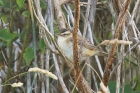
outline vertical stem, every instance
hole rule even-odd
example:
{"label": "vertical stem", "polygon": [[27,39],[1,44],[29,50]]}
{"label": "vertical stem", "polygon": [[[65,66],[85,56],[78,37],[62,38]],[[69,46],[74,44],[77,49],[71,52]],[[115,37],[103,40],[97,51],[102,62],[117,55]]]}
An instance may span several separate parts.
{"label": "vertical stem", "polygon": [[[125,81],[125,68],[124,57],[122,60],[122,71],[121,69],[122,75],[122,79],[121,77],[122,81],[122,93],[124,93],[124,89]],[[123,30],[122,35],[122,39],[125,40],[125,23],[123,23],[123,27],[122,28]],[[124,51],[125,49],[124,45],[121,45],[121,52],[122,50],[121,56],[124,55]]]}
{"label": "vertical stem", "polygon": [[74,17],[75,21],[74,24],[73,39],[73,52],[74,66],[74,71],[72,68],[71,73],[72,78],[74,74],[74,76],[75,86],[76,84],[80,93],[92,93],[91,90],[88,85],[86,81],[82,75],[81,73],[80,75],[79,61],[78,46],[78,33],[79,25],[80,13],[80,9],[79,0],[75,0],[75,12]]}
{"label": "vertical stem", "polygon": [[76,76],[77,79],[80,73],[79,62],[78,46],[78,35],[79,23],[80,9],[79,0],[75,0],[75,11],[74,18],[75,20],[74,25],[73,38],[73,51],[74,49],[73,53],[74,57],[73,56],[74,62],[74,69]]}
{"label": "vertical stem", "polygon": [[[11,74],[12,74],[12,70],[13,66],[12,58],[13,44],[12,46],[13,42],[14,41],[10,41],[9,52],[8,65],[8,71],[6,79],[7,81],[9,79]],[[10,23],[9,21],[10,26],[9,29],[10,27],[10,31],[11,33],[14,29],[14,20],[13,11],[13,7],[12,9],[14,1],[10,0],[9,0],[10,2]],[[8,93],[9,89],[10,91],[9,86],[5,86],[3,90],[3,93]]]}
{"label": "vertical stem", "polygon": [[[34,54],[34,64],[33,62],[34,66],[37,66],[37,62],[36,49],[36,34],[34,21],[33,12],[31,5],[32,7],[31,3],[32,5],[32,0],[28,0],[29,7],[32,21],[32,25],[33,35],[33,40]],[[37,1],[36,0],[36,2],[37,2]]]}
{"label": "vertical stem", "polygon": [[[47,49],[45,55],[46,53],[45,58],[46,56],[45,63],[45,69],[48,70],[49,70],[49,62],[50,54],[50,50]],[[46,85],[46,91],[49,92],[50,92],[50,86],[49,81],[49,77],[46,77],[45,83]]]}
{"label": "vertical stem", "polygon": [[[33,65],[37,67],[37,62],[36,49],[36,36],[35,27],[33,13],[32,4],[32,0],[28,0],[29,7],[31,16],[32,24],[33,36],[33,40],[34,54],[34,60]],[[32,89],[35,84],[36,86],[37,81],[36,83],[37,77],[37,73],[35,73],[34,76],[32,84],[30,89],[30,93],[32,92]],[[37,1],[36,0],[36,2],[37,2]],[[36,90],[35,89],[35,91],[36,91]]]}
{"label": "vertical stem", "polygon": [[[15,29],[13,27],[15,26],[13,25],[14,21],[13,10],[12,5],[13,7],[13,2],[10,0],[10,25],[9,29],[10,27],[10,32],[11,32]],[[8,62],[9,67],[13,68],[12,67],[12,48],[13,50],[12,42],[14,41],[10,41],[9,54],[9,61],[8,59],[9,64]]]}
{"label": "vertical stem", "polygon": [[27,41],[30,27],[30,19],[28,17],[27,22],[28,24],[27,25],[25,33],[23,45],[21,54],[20,55],[19,61],[17,69],[17,72],[19,70],[22,63],[23,55],[23,54],[25,51],[27,45]]}
{"label": "vertical stem", "polygon": [[[120,78],[121,74],[120,76],[121,69],[121,65],[119,65],[117,69],[117,71],[116,76],[117,74],[116,81],[116,93],[120,93]],[[121,57],[121,52],[120,54],[118,59],[122,58]]]}
{"label": "vertical stem", "polygon": [[[112,70],[112,65],[114,60],[114,56],[116,51],[117,43],[116,43],[112,45],[112,47],[108,61],[106,66],[105,69],[104,75],[102,81],[106,87],[108,85],[109,77],[110,79],[110,74]],[[127,0],[124,6],[124,8],[120,13],[120,15],[118,19],[115,31],[114,38],[114,39],[118,38],[117,39],[119,38],[120,29],[124,20],[125,12],[126,14],[130,1],[131,0]]]}
{"label": "vertical stem", "polygon": [[64,93],[69,93],[69,92],[64,82],[59,68],[56,56],[54,53],[52,54],[55,66],[57,72],[58,78],[59,80]]}

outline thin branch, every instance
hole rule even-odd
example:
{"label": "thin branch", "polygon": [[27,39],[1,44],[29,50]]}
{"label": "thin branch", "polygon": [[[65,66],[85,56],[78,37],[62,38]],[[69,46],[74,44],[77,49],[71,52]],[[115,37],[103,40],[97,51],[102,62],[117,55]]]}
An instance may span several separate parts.
{"label": "thin branch", "polygon": [[[43,32],[42,31],[43,34],[42,35],[45,42],[49,49],[53,52],[57,54],[59,53],[50,45],[50,44],[47,38],[47,36],[48,35],[52,41],[55,46],[56,47],[57,47],[57,43],[56,45],[54,38],[48,29],[47,25],[46,25],[42,15],[40,12],[41,11],[37,8],[38,17],[35,11],[34,7],[31,3],[33,9],[33,13],[36,18],[40,24],[45,30],[46,31],[42,30]],[[36,6],[38,5],[37,3]],[[47,34],[46,36],[46,32]],[[36,3],[36,2],[35,1],[35,3]]]}
{"label": "thin branch", "polygon": [[[124,59],[122,59],[122,68],[121,72],[122,70],[121,76],[122,74],[121,80],[122,78],[122,83],[121,81],[122,85],[122,93],[124,92],[125,80],[125,68]],[[122,37],[124,41],[125,39],[125,35],[126,31],[125,27],[125,23],[123,23],[122,31],[123,29],[122,33]],[[120,52],[121,56],[120,56],[121,58],[124,54],[124,52],[125,48],[124,45],[121,45],[121,50],[120,48],[121,54]],[[119,91],[118,90],[118,92],[119,92]]]}
{"label": "thin branch", "polygon": [[[49,31],[46,25],[42,23],[36,14],[36,12],[35,13],[34,6],[32,5],[32,7],[34,12],[34,15],[38,21],[45,30],[46,32],[44,32],[44,30],[43,31],[44,33],[43,35],[44,37],[47,38],[45,37],[46,36],[46,34],[50,37],[51,40],[51,39],[55,47],[58,50],[58,52],[57,51],[53,51],[50,49],[53,52],[55,53],[58,54],[58,52],[59,52],[62,57],[63,57],[67,64],[69,64],[69,62],[68,61],[64,54],[60,51],[60,49],[59,49],[58,45],[56,43],[53,36],[52,35]],[[41,16],[41,12],[39,16]],[[47,39],[44,39],[44,40],[47,40]],[[45,35],[45,36],[44,36]],[[49,43],[49,42],[48,43]],[[70,66],[69,66],[70,67]]]}
{"label": "thin branch", "polygon": [[72,0],[60,0],[60,5],[66,4],[67,3],[71,1]]}
{"label": "thin branch", "polygon": [[[66,3],[66,8],[64,7],[70,18],[70,20],[72,24],[73,27],[74,22],[74,18],[72,12],[72,10],[71,10],[69,5],[67,4]],[[66,9],[67,7],[67,11]]]}
{"label": "thin branch", "polygon": [[136,13],[136,11],[140,2],[140,0],[137,0],[137,1],[134,8],[132,13],[130,22],[132,22],[133,19]]}
{"label": "thin branch", "polygon": [[63,78],[60,72],[60,71],[57,60],[56,56],[53,52],[53,58],[55,66],[59,80],[61,85],[64,92],[65,93],[69,93],[69,92],[63,80]]}
{"label": "thin branch", "polygon": [[88,20],[90,8],[90,4],[91,0],[88,0],[88,4],[85,17],[84,24],[84,28],[83,32],[82,41],[79,51],[79,56],[81,59],[81,54],[80,54],[82,51],[84,41],[87,30],[88,24],[86,23],[89,23]]}
{"label": "thin branch", "polygon": [[73,55],[74,59],[73,57],[74,61],[74,69],[71,70],[71,76],[72,76],[74,81],[77,82],[77,85],[79,92],[84,93],[92,93],[92,92],[87,83],[87,82],[83,76],[83,75],[80,74],[79,61],[78,46],[78,33],[79,25],[80,13],[80,9],[79,0],[75,0],[75,12],[74,17],[75,21],[74,24],[73,39],[73,53],[74,51]]}
{"label": "thin branch", "polygon": [[86,65],[89,60],[89,58],[87,58],[86,62],[85,62],[83,67],[82,68],[80,72],[80,75],[78,77],[72,90],[72,93],[73,93],[76,86],[80,77],[81,74],[82,76],[82,73]]}
{"label": "thin branch", "polygon": [[79,0],[75,0],[75,7],[74,20],[75,20],[74,24],[73,39],[73,57],[74,61],[73,59],[74,63],[74,72],[76,76],[76,79],[74,80],[78,80],[77,83],[78,81],[77,86],[79,90],[79,91],[83,92],[85,92],[81,90],[83,90],[81,86],[81,79],[78,79],[78,78],[80,75],[79,60],[78,45],[78,32],[79,26],[80,12],[80,7]]}
{"label": "thin branch", "polygon": [[112,71],[110,76],[111,78],[113,74],[118,66],[123,62],[122,59],[124,58],[128,55],[130,51],[137,47],[140,43],[140,41],[138,42],[129,49],[127,51],[122,57],[122,58],[121,57],[117,65],[116,64]]}
{"label": "thin branch", "polygon": [[61,11],[61,6],[62,2],[59,1],[61,0],[54,0],[54,7],[56,15],[57,22],[59,22],[58,27],[60,28],[58,29],[66,28],[66,24],[64,23],[66,23],[64,18],[63,15],[64,17],[62,10]]}
{"label": "thin branch", "polygon": [[[110,78],[110,74],[112,70],[112,65],[114,60],[115,50],[116,52],[117,43],[115,44],[113,44],[110,54],[107,64],[105,68],[104,75],[102,80],[105,86],[109,85],[108,84],[108,82]],[[114,39],[119,38],[119,35],[120,29],[124,20],[124,17],[128,8],[130,1],[131,0],[127,0],[124,6],[124,8],[120,13],[120,15],[118,19],[116,29],[115,30]]]}

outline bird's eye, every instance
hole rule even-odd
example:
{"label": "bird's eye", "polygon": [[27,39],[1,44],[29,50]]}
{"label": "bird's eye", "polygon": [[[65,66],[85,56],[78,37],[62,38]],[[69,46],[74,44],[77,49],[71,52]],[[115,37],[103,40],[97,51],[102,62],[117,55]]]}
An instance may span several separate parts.
{"label": "bird's eye", "polygon": [[66,32],[61,35],[65,36],[69,36],[70,34],[70,32]]}
{"label": "bird's eye", "polygon": [[65,36],[68,34],[63,34]]}

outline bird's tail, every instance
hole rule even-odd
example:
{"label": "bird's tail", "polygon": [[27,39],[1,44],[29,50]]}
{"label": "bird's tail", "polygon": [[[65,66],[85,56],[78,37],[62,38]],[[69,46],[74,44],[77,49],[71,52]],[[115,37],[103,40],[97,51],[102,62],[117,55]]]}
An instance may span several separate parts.
{"label": "bird's tail", "polygon": [[108,53],[100,51],[97,51],[95,54],[95,55],[100,56],[108,56]]}

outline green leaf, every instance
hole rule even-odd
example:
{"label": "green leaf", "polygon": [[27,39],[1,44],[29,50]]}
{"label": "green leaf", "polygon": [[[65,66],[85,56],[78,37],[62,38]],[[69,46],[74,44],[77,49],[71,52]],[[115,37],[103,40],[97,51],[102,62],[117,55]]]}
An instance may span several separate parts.
{"label": "green leaf", "polygon": [[139,67],[136,63],[132,61],[127,58],[124,59],[127,61],[128,61],[133,65],[139,68]]}
{"label": "green leaf", "polygon": [[39,47],[44,54],[45,51],[46,45],[43,38],[41,38],[39,42]]}
{"label": "green leaf", "polygon": [[140,91],[134,91],[131,93],[140,93]]}
{"label": "green leaf", "polygon": [[3,28],[5,29],[0,30],[0,39],[1,39],[8,42],[13,40],[16,36],[16,33],[10,33],[9,29]]}
{"label": "green leaf", "polygon": [[110,31],[109,34],[109,38],[112,38],[112,31]]}
{"label": "green leaf", "polygon": [[21,14],[25,17],[30,17],[30,12],[29,11],[25,11]]}
{"label": "green leaf", "polygon": [[19,7],[16,3],[14,6],[13,4],[13,10],[14,10],[18,12],[20,11]]}
{"label": "green leaf", "polygon": [[114,81],[109,81],[108,85],[109,87],[110,93],[115,93],[116,91],[116,82]]}
{"label": "green leaf", "polygon": [[6,16],[7,15],[1,14],[1,18],[3,22],[4,21],[6,24],[8,22]]}
{"label": "green leaf", "polygon": [[0,47],[7,45],[4,43],[4,42],[0,42]]}
{"label": "green leaf", "polygon": [[124,87],[124,93],[132,93],[132,89],[130,84],[126,84]]}
{"label": "green leaf", "polygon": [[24,4],[24,1],[26,0],[16,0],[17,5],[18,3],[19,8],[23,8]]}
{"label": "green leaf", "polygon": [[[136,90],[140,90],[140,80],[137,85]],[[138,77],[137,76],[137,78],[138,78]],[[139,91],[139,93],[140,93],[140,92]]]}
{"label": "green leaf", "polygon": [[[110,93],[115,93],[116,91],[116,82],[114,81],[109,81],[108,85],[109,87]],[[133,93],[132,88],[130,84],[125,84],[124,89],[124,93]],[[120,87],[120,93],[121,93],[122,89]]]}
{"label": "green leaf", "polygon": [[10,3],[12,3],[7,0],[2,0],[3,4],[4,4],[3,7],[5,11],[9,11],[10,7]]}
{"label": "green leaf", "polygon": [[0,0],[0,6],[3,6],[4,4],[2,0]]}
{"label": "green leaf", "polygon": [[44,0],[40,0],[40,5],[42,9],[46,9],[47,7],[47,5]]}
{"label": "green leaf", "polygon": [[56,21],[54,20],[53,24],[54,24],[53,28],[54,26],[54,34],[58,33],[59,32],[58,27],[58,25]]}
{"label": "green leaf", "polygon": [[34,57],[34,53],[33,48],[29,47],[27,47],[24,54],[23,55],[23,56],[26,61],[26,65],[29,66],[31,61],[32,61]]}

